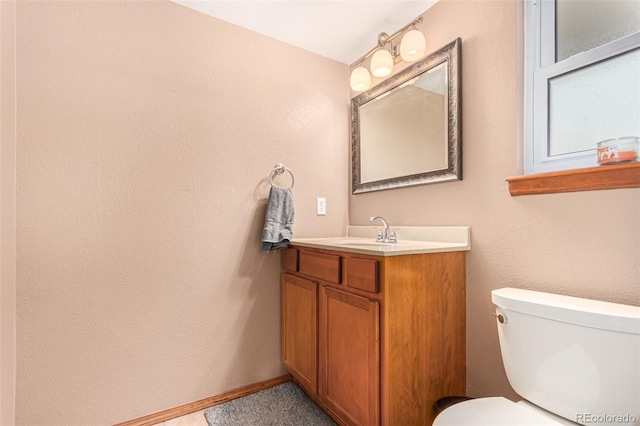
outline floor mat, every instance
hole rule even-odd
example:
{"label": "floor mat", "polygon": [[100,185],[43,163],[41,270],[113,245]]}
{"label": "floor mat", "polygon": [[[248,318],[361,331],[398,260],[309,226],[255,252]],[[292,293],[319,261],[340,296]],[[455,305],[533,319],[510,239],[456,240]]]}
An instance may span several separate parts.
{"label": "floor mat", "polygon": [[243,397],[206,409],[204,414],[209,426],[330,426],[337,424],[323,411],[296,385],[292,382],[288,382],[281,385]]}

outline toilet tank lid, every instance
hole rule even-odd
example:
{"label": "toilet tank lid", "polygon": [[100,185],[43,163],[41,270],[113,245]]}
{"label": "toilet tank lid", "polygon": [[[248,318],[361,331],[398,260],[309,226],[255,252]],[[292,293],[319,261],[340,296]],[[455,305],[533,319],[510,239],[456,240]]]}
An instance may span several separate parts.
{"label": "toilet tank lid", "polygon": [[497,307],[539,317],[546,318],[577,325],[634,334],[640,334],[640,307],[548,293],[522,289],[510,288],[503,288],[492,291],[492,301]]}

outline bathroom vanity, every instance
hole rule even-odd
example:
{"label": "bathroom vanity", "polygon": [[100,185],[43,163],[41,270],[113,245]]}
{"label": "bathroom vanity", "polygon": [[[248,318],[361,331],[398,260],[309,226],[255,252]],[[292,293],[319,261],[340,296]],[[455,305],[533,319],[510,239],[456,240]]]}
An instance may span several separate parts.
{"label": "bathroom vanity", "polygon": [[294,240],[282,253],[282,362],[298,384],[339,423],[350,425],[430,425],[435,417],[434,404],[440,397],[465,394],[465,252],[470,249],[468,228],[456,227],[463,241],[443,235],[420,241],[401,240],[398,244],[379,244],[374,238],[361,236],[371,231],[365,227],[350,227],[347,238],[311,239]]}

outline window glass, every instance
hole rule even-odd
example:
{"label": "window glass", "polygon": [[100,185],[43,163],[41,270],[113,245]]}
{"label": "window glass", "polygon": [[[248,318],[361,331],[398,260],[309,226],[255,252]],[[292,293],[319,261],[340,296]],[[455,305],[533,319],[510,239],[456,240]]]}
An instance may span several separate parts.
{"label": "window glass", "polygon": [[602,140],[630,136],[640,136],[640,14],[640,0],[525,0],[525,173],[538,173],[597,166],[596,145]]}
{"label": "window glass", "polygon": [[627,53],[550,79],[548,87],[549,93],[549,156],[595,149],[596,143],[602,140],[640,134],[640,48]]}
{"label": "window glass", "polygon": [[556,62],[561,61],[577,53],[597,47],[640,30],[640,0],[556,0]]}

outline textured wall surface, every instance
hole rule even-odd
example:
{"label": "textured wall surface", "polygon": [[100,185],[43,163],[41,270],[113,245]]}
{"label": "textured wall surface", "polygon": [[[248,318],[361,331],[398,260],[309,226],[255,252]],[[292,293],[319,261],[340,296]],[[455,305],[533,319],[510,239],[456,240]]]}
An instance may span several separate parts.
{"label": "textured wall surface", "polygon": [[15,228],[15,151],[16,147],[15,74],[16,57],[15,46],[15,0],[0,1],[0,95],[0,425],[12,425],[15,417],[15,293],[15,266],[16,254],[15,245],[16,241]]}
{"label": "textured wall surface", "polygon": [[[26,1],[17,3],[17,186],[17,424],[108,424],[127,420],[285,374],[280,362],[280,320],[279,253],[261,254],[259,246],[269,188],[267,176],[277,162],[283,162],[295,173],[296,237],[345,233],[347,216],[348,156],[348,67],[169,2]],[[315,217],[315,196],[327,197],[328,216]]]}
{"label": "textured wall surface", "polygon": [[509,195],[505,178],[518,174],[517,152],[519,144],[517,82],[517,1],[472,1],[442,0],[425,13],[422,28],[427,40],[427,51],[433,51],[458,37],[462,37],[463,181],[350,196],[349,216],[351,225],[364,225],[370,215],[382,215],[394,225],[467,225],[471,227],[472,249],[467,258],[467,392],[473,396],[496,395],[516,397],[510,388],[503,370],[490,294],[492,289],[513,286],[640,306],[640,189],[628,189],[514,197]]}
{"label": "textured wall surface", "polygon": [[[504,178],[518,173],[517,22],[516,1],[442,1],[427,11],[422,26],[430,52],[461,36],[462,40],[464,181],[349,196],[348,67],[167,2],[26,1],[17,3],[17,383],[17,424],[105,424],[124,421],[283,374],[279,358],[279,254],[261,255],[259,242],[268,188],[267,175],[276,162],[283,162],[295,172],[296,237],[342,235],[347,224],[364,225],[372,214],[384,215],[395,225],[470,225],[472,230],[472,250],[467,257],[468,394],[513,396],[503,372],[490,299],[491,289],[513,286],[640,305],[640,191],[633,189],[510,198]],[[328,216],[314,215],[315,196],[327,197]]]}

